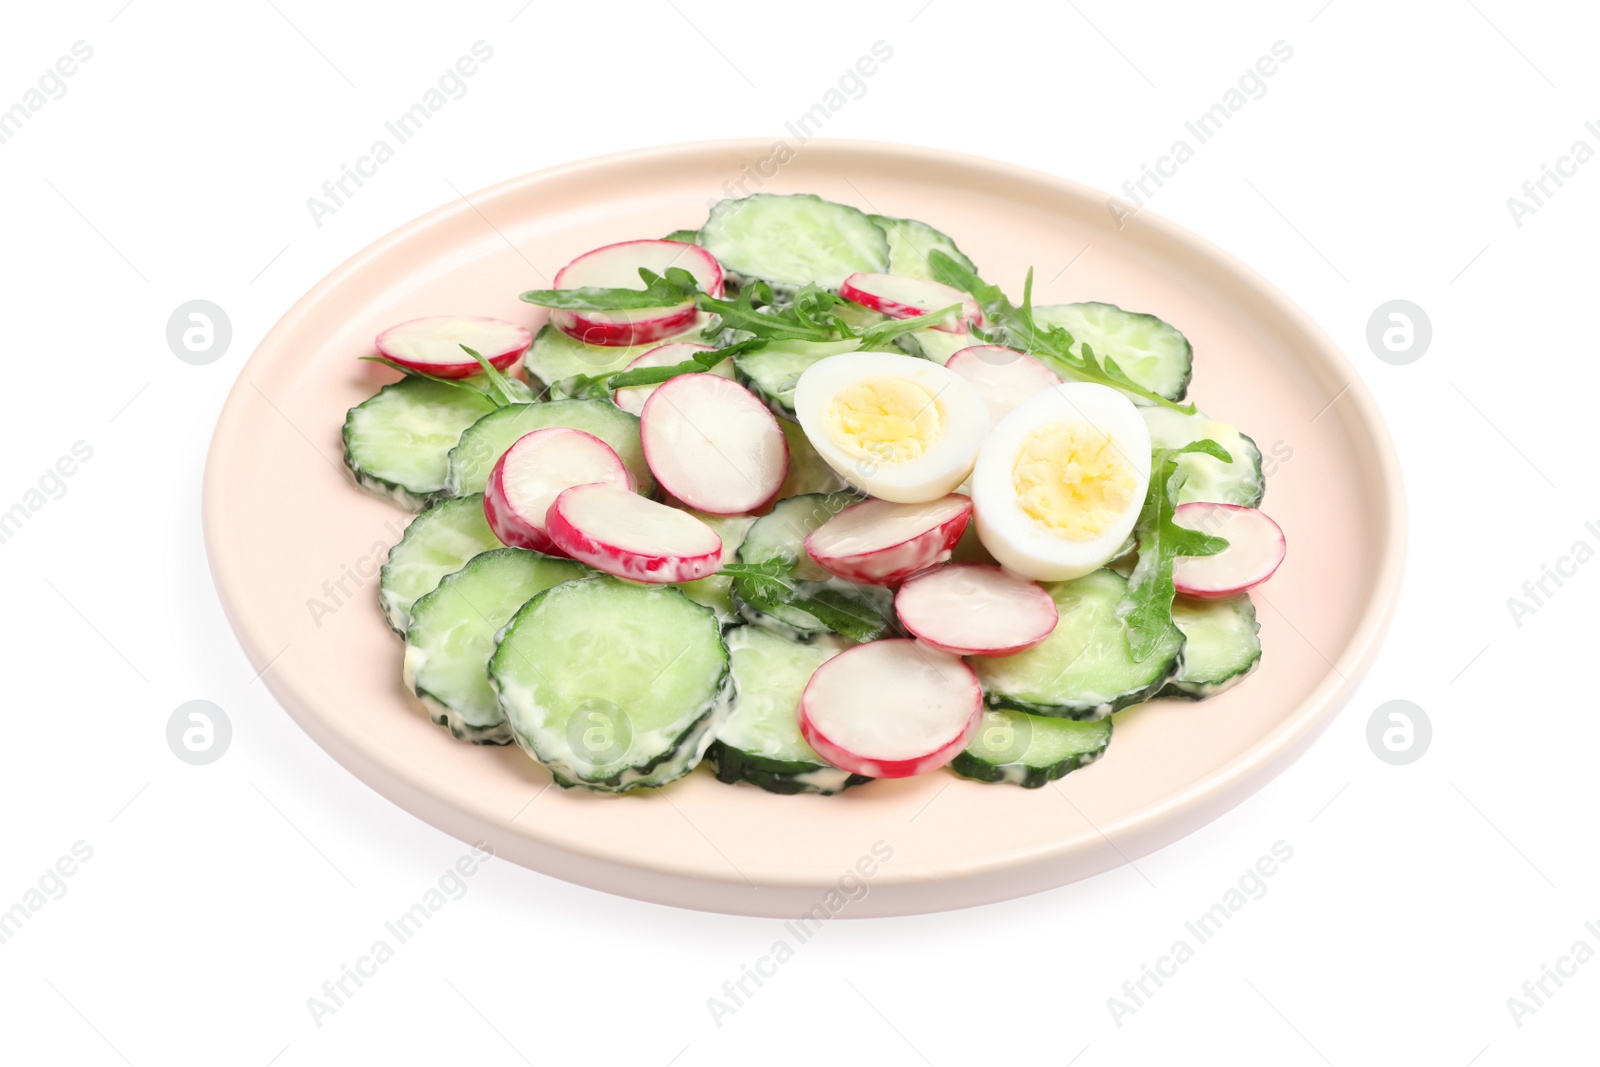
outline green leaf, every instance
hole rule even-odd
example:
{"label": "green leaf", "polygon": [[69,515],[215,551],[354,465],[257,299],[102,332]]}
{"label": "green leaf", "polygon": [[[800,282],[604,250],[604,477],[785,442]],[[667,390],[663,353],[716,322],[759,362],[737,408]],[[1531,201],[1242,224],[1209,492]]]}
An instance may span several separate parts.
{"label": "green leaf", "polygon": [[997,326],[1004,335],[1003,343],[1034,356],[1067,378],[1110,386],[1147,402],[1188,414],[1196,412],[1193,404],[1180,405],[1135,382],[1110,359],[1099,360],[1087,343],[1073,351],[1074,339],[1066,329],[1052,326],[1041,327],[1034,318],[1032,307],[1033,270],[1027,272],[1022,307],[1014,305],[999,287],[991,285],[941,251],[933,250],[928,257],[936,280],[967,292],[977,300],[987,320]]}
{"label": "green leaf", "polygon": [[1163,638],[1173,627],[1171,608],[1176,591],[1172,571],[1179,556],[1204,556],[1216,554],[1229,546],[1225,539],[1177,525],[1173,520],[1179,492],[1187,477],[1178,463],[1179,456],[1196,452],[1230,463],[1231,455],[1213,440],[1201,440],[1177,449],[1158,449],[1153,456],[1149,489],[1135,529],[1139,555],[1121,611],[1127,628],[1131,655],[1136,662],[1144,662],[1163,642]]}
{"label": "green leaf", "polygon": [[676,364],[627,370],[600,377],[611,391],[631,386],[654,385],[683,374],[704,372],[713,368],[729,357],[762,347],[768,342],[762,338],[749,338],[743,341],[707,352],[696,352],[691,359]]}
{"label": "green leaf", "polygon": [[669,268],[664,278],[641,267],[639,274],[645,283],[645,289],[589,287],[565,289],[532,290],[521,294],[521,299],[535,305],[564,310],[631,310],[673,306],[692,299],[700,290],[692,274],[679,268]]}
{"label": "green leaf", "polygon": [[799,581],[792,573],[794,561],[777,558],[754,564],[729,564],[718,573],[732,578],[737,595],[757,609],[767,612],[786,605],[809,613],[828,629],[859,642],[875,640],[889,629],[890,621],[862,595],[820,583]]}
{"label": "green leaf", "polygon": [[359,358],[365,361],[375,362],[399,371],[409,377],[415,377],[467,391],[487,400],[497,408],[517,403],[528,403],[532,395],[524,396],[515,392],[510,399],[503,398],[492,386],[489,392],[470,384],[468,379],[456,379],[439,377],[404,365],[382,356],[364,356]]}
{"label": "green leaf", "polygon": [[491,393],[498,398],[500,406],[527,402],[525,398],[520,397],[510,379],[478,352],[464,344],[458,346],[478,362],[489,382]]}

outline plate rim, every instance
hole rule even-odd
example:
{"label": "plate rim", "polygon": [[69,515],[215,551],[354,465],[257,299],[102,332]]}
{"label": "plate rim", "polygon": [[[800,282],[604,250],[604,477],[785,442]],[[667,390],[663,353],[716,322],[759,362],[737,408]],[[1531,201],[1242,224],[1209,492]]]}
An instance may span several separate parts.
{"label": "plate rim", "polygon": [[[1398,605],[1408,546],[1408,509],[1400,463],[1385,419],[1350,359],[1299,305],[1251,267],[1204,237],[1142,207],[1131,221],[1225,269],[1279,314],[1316,349],[1314,363],[1340,376],[1381,479],[1386,531],[1377,547],[1371,597],[1353,626],[1352,635],[1313,690],[1278,724],[1252,746],[1156,803],[1091,826],[1114,847],[1121,862],[1108,862],[1078,876],[942,898],[918,891],[911,907],[884,906],[876,893],[842,916],[899,915],[966,907],[1022,896],[1124,866],[1220,818],[1289,767],[1320,736],[1351,697],[1377,656]],[[641,900],[725,913],[786,916],[792,911],[762,900],[762,891],[793,887],[814,895],[832,886],[837,877],[795,878],[795,868],[744,867],[739,878],[613,858],[603,852],[581,852],[498,824],[485,808],[428,789],[429,772],[385,747],[359,745],[353,734],[365,732],[318,713],[285,682],[268,672],[262,678],[277,703],[335,762],[407,813],[463,841],[483,841],[498,829],[517,837],[516,861],[553,877]],[[229,457],[237,447],[238,410],[248,401],[249,376],[327,293],[398,245],[457,216],[521,190],[584,172],[701,153],[757,154],[771,150],[771,138],[736,138],[669,143],[584,158],[508,178],[438,206],[375,239],[320,278],[278,319],[238,370],[212,430],[202,481],[201,511],[208,568],[228,622],[253,668],[268,666],[274,653],[256,631],[222,550],[221,485]],[[933,166],[958,165],[1060,190],[1075,200],[1113,200],[1100,189],[1044,171],[967,152],[863,139],[812,138],[805,148],[901,158]],[[926,890],[966,876],[991,876],[1064,859],[1060,840],[986,856],[976,871],[886,866],[872,880],[877,889]],[[641,875],[650,875],[653,891],[634,892]],[[705,885],[720,883],[725,891],[706,901]],[[753,893],[747,883],[752,874],[761,880]]]}

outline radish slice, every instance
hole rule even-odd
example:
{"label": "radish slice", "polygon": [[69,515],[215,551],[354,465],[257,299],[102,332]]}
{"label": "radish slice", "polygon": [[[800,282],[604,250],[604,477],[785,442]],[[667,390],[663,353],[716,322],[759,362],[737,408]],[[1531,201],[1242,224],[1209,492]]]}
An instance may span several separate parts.
{"label": "radish slice", "polygon": [[1058,610],[1052,597],[1037,584],[1010,575],[997,566],[974,564],[951,564],[916,576],[903,583],[895,598],[896,613],[907,630],[931,646],[956,656],[1005,656],[1021,652],[1047,639],[1058,623]]}
{"label": "radish slice", "polygon": [[1270,578],[1286,555],[1286,540],[1280,527],[1261,511],[1250,507],[1212,502],[1190,502],[1175,508],[1173,520],[1177,525],[1227,539],[1229,546],[1213,556],[1179,556],[1174,567],[1174,583],[1178,593],[1198,599],[1219,599],[1234,596]]}
{"label": "radish slice", "polygon": [[967,334],[969,325],[980,326],[983,320],[979,305],[969,294],[935,281],[883,273],[853,273],[845,279],[839,290],[840,296],[895,319],[913,318],[954,305],[961,305],[961,313],[956,320],[943,322],[932,328],[947,332]]}
{"label": "radish slice", "polygon": [[[643,353],[627,365],[624,370],[675,365],[693,359],[695,352],[712,351],[712,346],[687,342],[675,342],[658,346]],[[648,398],[659,385],[643,385],[621,388],[614,393],[613,399],[617,406],[635,415],[640,414]],[[707,372],[731,380],[734,376],[732,360],[725,359]]]}
{"label": "radish slice", "polygon": [[[638,271],[643,267],[659,275],[674,266],[689,271],[707,294],[720,298],[724,285],[723,271],[713,255],[694,245],[664,240],[635,240],[607,245],[579,256],[559,271],[554,280],[554,288],[645,288]],[[610,311],[551,310],[551,321],[566,334],[588,344],[616,347],[644,344],[680,333],[692,325],[698,312],[692,301],[669,307]]]}
{"label": "radish slice", "polygon": [[693,509],[713,514],[740,514],[759,508],[774,499],[786,476],[789,460],[787,442],[773,414],[762,401],[734,381],[704,373],[690,373],[673,378],[655,388],[642,409],[640,427],[644,456],[664,490]]}
{"label": "radish slice", "polygon": [[581,430],[563,427],[551,427],[530,432],[517,439],[495,464],[485,488],[483,506],[490,529],[507,546],[561,555],[545,528],[546,513],[557,495],[571,486],[593,483],[606,483],[634,491],[636,487],[624,464],[613,450],[601,440]]}
{"label": "radish slice", "polygon": [[995,426],[1018,405],[1038,393],[1062,383],[1062,379],[1038,360],[1033,357],[1006,347],[994,345],[977,345],[962,349],[951,355],[945,366],[965,379],[975,387],[988,409],[991,426]]}
{"label": "radish slice", "polygon": [[445,378],[463,378],[481,373],[481,366],[461,349],[462,344],[480,353],[495,367],[503,370],[515,363],[532,344],[532,334],[527,328],[500,319],[480,316],[433,316],[406,321],[382,331],[375,339],[376,348],[386,358],[410,369]]}
{"label": "radish slice", "polygon": [[808,535],[804,544],[815,563],[836,576],[867,584],[892,585],[928,567],[947,561],[967,526],[972,512],[971,498],[960,494],[951,494],[927,503],[903,504],[874,499],[844,509]]}
{"label": "radish slice", "polygon": [[966,746],[981,720],[982,694],[976,675],[961,659],[902,638],[862,644],[839,654],[816,669],[802,695],[798,714],[802,736],[827,762],[843,770],[876,778],[907,777],[946,765]]}
{"label": "radish slice", "polygon": [[697,580],[716,572],[721,565],[722,541],[711,527],[688,513],[648,499],[619,486],[589,483],[563,490],[553,501],[546,516],[546,529],[551,539],[566,555],[612,575],[642,582],[661,584]]}

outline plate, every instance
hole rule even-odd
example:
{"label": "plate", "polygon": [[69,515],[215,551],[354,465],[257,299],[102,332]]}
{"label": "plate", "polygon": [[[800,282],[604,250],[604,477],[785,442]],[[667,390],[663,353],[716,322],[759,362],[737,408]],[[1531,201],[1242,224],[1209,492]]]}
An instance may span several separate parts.
{"label": "plate", "polygon": [[[244,366],[219,418],[206,467],[203,510],[209,559],[221,600],[249,658],[288,713],[344,767],[402,808],[466,842],[488,842],[499,856],[567,881],[672,906],[789,918],[817,908],[849,918],[918,913],[978,905],[1053,888],[1138,859],[1218,817],[1286,768],[1326,727],[1374,655],[1396,598],[1404,554],[1404,501],[1397,463],[1379,413],[1349,363],[1298,307],[1235,259],[1145,210],[1116,221],[1103,194],[1065,180],[968,155],[864,142],[810,140],[778,167],[771,142],[750,140],[656,148],[586,161],[511,180],[438,209],[377,242],[328,275],[281,319]],[[601,244],[699,225],[711,204],[739,186],[749,192],[812,192],[880,214],[920,218],[951,234],[989,279],[1018,294],[1026,268],[1035,265],[1037,303],[1095,299],[1157,313],[1186,332],[1196,352],[1192,400],[1256,439],[1269,467],[1266,508],[1288,534],[1289,558],[1256,599],[1265,651],[1261,669],[1236,689],[1201,705],[1162,700],[1122,716],[1103,760],[1039,791],[977,783],[942,773],[865,785],[837,797],[781,796],[716,781],[705,767],[662,791],[613,798],[561,790],[518,749],[462,745],[429,721],[400,684],[401,647],[376,607],[377,570],[410,516],[354,487],[340,460],[343,413],[394,375],[359,360],[381,328],[408,318],[448,313],[493,315],[537,327],[545,313],[518,300],[577,254]]]}

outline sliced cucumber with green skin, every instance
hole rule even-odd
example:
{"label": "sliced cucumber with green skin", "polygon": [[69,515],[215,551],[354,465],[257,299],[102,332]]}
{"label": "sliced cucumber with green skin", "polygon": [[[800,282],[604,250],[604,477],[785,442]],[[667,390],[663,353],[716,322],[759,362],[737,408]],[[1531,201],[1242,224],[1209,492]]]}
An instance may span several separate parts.
{"label": "sliced cucumber with green skin", "polygon": [[972,335],[932,329],[926,329],[903,335],[896,339],[897,345],[908,354],[943,365],[957,352],[965,348],[985,343]]}
{"label": "sliced cucumber with green skin", "polygon": [[[701,579],[675,584],[695,602],[709,607],[716,612],[721,623],[726,626],[739,620],[739,615],[730,595],[732,579],[719,573]],[[747,531],[756,520],[752,515],[714,515],[686,508],[682,508],[710,526],[723,541],[723,564],[734,562]]]}
{"label": "sliced cucumber with green skin", "polygon": [[[1071,334],[1076,345],[1088,343],[1097,359],[1112,358],[1132,381],[1172,401],[1181,401],[1186,394],[1192,371],[1192,348],[1183,334],[1169,324],[1152,315],[1126,311],[1115,305],[1097,302],[1084,302],[1033,308],[1034,318],[1041,325],[1064,327]],[[1071,381],[1074,375],[1048,359],[1046,363]]]}
{"label": "sliced cucumber with green skin", "polygon": [[865,212],[810,194],[779,195],[758,193],[741,199],[724,200],[715,205],[698,236],[699,245],[709,251],[740,284],[762,280],[778,291],[790,292],[809,284],[836,291],[846,276],[856,272],[883,272],[889,269],[890,240]]}
{"label": "sliced cucumber with green skin", "polygon": [[734,693],[728,653],[715,613],[671,586],[646,586],[605,576],[562,583],[534,596],[505,626],[489,665],[489,678],[517,743],[548,769],[558,785],[611,792],[658,786],[686,775],[698,764],[729,711]]}
{"label": "sliced cucumber with green skin", "polygon": [[349,410],[343,428],[344,462],[361,487],[416,512],[447,487],[448,456],[464,431],[496,407],[488,398],[462,388],[417,377],[408,377],[383,387],[374,396]]}
{"label": "sliced cucumber with green skin", "polygon": [[676,341],[702,342],[700,334],[710,320],[702,314],[690,328],[672,337],[639,345],[611,347],[586,344],[547,324],[539,330],[523,360],[524,373],[531,379],[542,383],[552,399],[561,399],[570,395],[564,383],[578,376],[592,376],[619,372],[640,355],[658,346]]}
{"label": "sliced cucumber with green skin", "polygon": [[770,791],[785,794],[808,793],[832,794],[870,779],[835,768],[823,761],[803,738],[798,725],[798,709],[801,696],[815,669],[852,644],[836,637],[819,637],[811,644],[800,643],[759,627],[741,626],[728,631],[726,635],[737,692],[730,715],[720,727],[706,757],[720,780],[730,783],[745,781]]}
{"label": "sliced cucumber with green skin", "polygon": [[1199,700],[1214,696],[1238,684],[1258,665],[1262,652],[1255,610],[1248,594],[1229,599],[1205,601],[1176,597],[1172,609],[1173,622],[1186,637],[1179,671],[1158,694]]}
{"label": "sliced cucumber with green skin", "polygon": [[[862,586],[834,577],[816,565],[804,549],[804,538],[838,512],[863,498],[851,492],[806,494],[780,500],[769,513],[756,521],[747,531],[738,556],[740,563],[756,564],[779,560],[787,564],[791,575],[797,579],[797,594],[806,597],[826,588],[866,602],[884,618],[892,618],[892,592],[882,587]],[[807,611],[787,605],[764,609],[742,595],[740,581],[735,578],[730,592],[733,603],[745,621],[802,642],[831,631]]]}
{"label": "sliced cucumber with green skin", "polygon": [[518,548],[501,548],[476,555],[460,570],[443,578],[435,589],[418,600],[412,609],[402,670],[403,682],[415,693],[435,723],[447,727],[456,738],[483,744],[509,744],[513,738],[487,676],[487,665],[495,646],[495,635],[527,600],[554,585],[594,574],[582,564]]}
{"label": "sliced cucumber with green skin", "polygon": [[406,636],[414,603],[435,588],[443,577],[458,570],[480,553],[502,546],[487,524],[481,495],[442,499],[417,515],[406,528],[400,541],[392,547],[380,572],[378,598],[380,606],[391,628],[399,635]]}
{"label": "sliced cucumber with green skin", "polygon": [[453,497],[482,492],[496,462],[517,439],[527,433],[548,427],[567,427],[591,433],[613,449],[628,470],[641,494],[652,495],[656,484],[643,455],[638,417],[619,408],[607,399],[567,399],[502,408],[480,418],[461,434],[459,442],[449,453],[445,491]]}
{"label": "sliced cucumber with green skin", "polygon": [[934,251],[943,252],[964,268],[977,273],[977,267],[957,246],[951,238],[933,227],[918,220],[872,215],[871,220],[884,231],[889,243],[889,272],[898,275],[931,280],[937,280],[929,263],[929,254]]}
{"label": "sliced cucumber with green skin", "polygon": [[1036,789],[1100,758],[1110,743],[1113,719],[1080,720],[1034,715],[1010,709],[988,709],[976,735],[969,746],[951,762],[950,767],[959,776],[986,782],[1009,784]]}
{"label": "sliced cucumber with green skin", "polygon": [[1150,698],[1178,672],[1184,640],[1181,632],[1173,627],[1158,641],[1152,654],[1142,663],[1133,660],[1120,610],[1129,582],[1111,569],[1102,569],[1070,581],[1041,584],[1056,602],[1060,618],[1054,631],[1043,643],[1013,656],[974,658],[973,664],[989,706],[1075,719],[1098,719]]}
{"label": "sliced cucumber with green skin", "polygon": [[861,350],[860,342],[853,340],[819,342],[786,340],[773,342],[761,348],[733,356],[738,381],[767,403],[774,413],[788,420],[796,420],[793,402],[795,386],[801,374],[811,366],[828,357]]}
{"label": "sliced cucumber with green skin", "polygon": [[1179,457],[1178,464],[1187,477],[1178,494],[1178,504],[1204,501],[1258,507],[1264,498],[1265,486],[1261,452],[1253,440],[1228,424],[1212,419],[1200,412],[1191,415],[1165,408],[1141,407],[1140,412],[1149,427],[1153,446],[1162,449],[1179,448],[1199,440],[1213,440],[1229,453],[1231,460],[1226,462],[1201,453],[1192,453]]}

